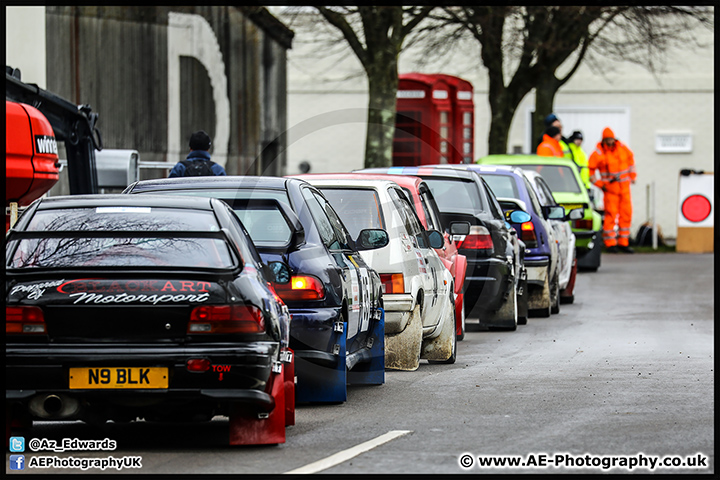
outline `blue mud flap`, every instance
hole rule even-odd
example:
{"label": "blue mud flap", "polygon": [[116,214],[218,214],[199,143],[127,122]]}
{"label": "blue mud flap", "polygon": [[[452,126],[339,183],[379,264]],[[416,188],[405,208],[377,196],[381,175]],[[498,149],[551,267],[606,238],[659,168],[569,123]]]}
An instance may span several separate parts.
{"label": "blue mud flap", "polygon": [[304,358],[296,351],[295,360],[295,370],[297,374],[297,383],[295,393],[296,403],[332,403],[345,402],[347,397],[346,341],[347,323],[343,332],[337,332],[332,336],[334,345],[338,345],[339,350],[333,365],[329,365],[328,362],[314,362]]}
{"label": "blue mud flap", "polygon": [[384,322],[384,310],[379,307],[380,314],[379,318],[374,323],[374,327],[370,333],[370,337],[373,341],[370,351],[371,358],[369,362],[364,362],[356,365],[349,373],[348,378],[348,382],[353,385],[380,385],[385,383],[385,348],[384,341],[385,337]]}

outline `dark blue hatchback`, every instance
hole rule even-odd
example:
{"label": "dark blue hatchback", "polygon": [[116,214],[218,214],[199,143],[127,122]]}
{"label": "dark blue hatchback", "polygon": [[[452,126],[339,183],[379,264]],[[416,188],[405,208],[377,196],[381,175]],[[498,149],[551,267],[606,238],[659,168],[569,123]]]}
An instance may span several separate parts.
{"label": "dark blue hatchback", "polygon": [[[247,229],[264,262],[282,261],[290,266],[292,277],[286,285],[275,284],[275,289],[293,314],[290,328],[290,347],[295,353],[295,369],[297,376],[296,402],[341,402],[347,400],[347,384],[384,384],[384,317],[381,303],[382,285],[376,271],[367,266],[357,250],[379,248],[385,245],[362,245],[351,238],[342,222],[320,191],[304,180],[288,178],[248,176],[221,176],[217,177],[186,177],[140,181],[129,186],[124,193],[189,195],[220,198],[230,205]],[[387,239],[387,233],[380,229],[375,237]]]}

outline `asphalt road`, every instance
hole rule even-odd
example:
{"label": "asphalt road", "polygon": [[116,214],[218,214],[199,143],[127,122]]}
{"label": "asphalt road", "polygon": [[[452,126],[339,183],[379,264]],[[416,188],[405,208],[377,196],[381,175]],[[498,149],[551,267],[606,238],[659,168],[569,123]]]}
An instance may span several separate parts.
{"label": "asphalt road", "polygon": [[[28,438],[54,438],[115,439],[119,447],[113,452],[26,453],[27,460],[36,455],[67,457],[141,456],[142,469],[123,473],[201,473],[267,474],[306,471],[329,474],[470,473],[714,473],[714,254],[660,254],[606,255],[598,272],[578,274],[575,304],[561,306],[560,313],[549,318],[532,318],[515,332],[470,331],[460,343],[456,365],[430,365],[423,361],[416,372],[386,372],[386,384],[374,387],[351,387],[346,404],[297,407],[296,425],[287,429],[287,442],[276,447],[226,447],[227,423],[221,420],[192,426],[135,423],[130,425],[108,424],[100,430],[83,424],[36,424]],[[696,466],[674,469],[646,468],[652,460],[674,455]],[[523,467],[482,467],[477,464],[495,456],[515,456],[527,464]],[[12,472],[6,462],[6,473],[100,473],[96,470],[32,469]],[[472,467],[460,467],[461,455],[469,453]],[[613,460],[619,468],[606,470]]]}

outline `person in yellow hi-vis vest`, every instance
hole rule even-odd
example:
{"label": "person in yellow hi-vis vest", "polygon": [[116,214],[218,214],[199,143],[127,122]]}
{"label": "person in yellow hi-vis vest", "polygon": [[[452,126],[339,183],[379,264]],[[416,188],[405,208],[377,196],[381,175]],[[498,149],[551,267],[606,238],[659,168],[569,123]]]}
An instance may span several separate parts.
{"label": "person in yellow hi-vis vest", "polygon": [[[595,185],[603,190],[605,211],[603,223],[603,236],[604,244],[609,253],[634,253],[633,249],[629,246],[630,228],[632,217],[632,206],[630,184],[635,183],[636,177],[633,152],[625,145],[615,138],[614,132],[609,128],[605,128],[595,151],[590,156],[588,165],[590,177]],[[616,222],[619,230],[615,232]]]}
{"label": "person in yellow hi-vis vest", "polygon": [[584,151],[581,146],[583,141],[583,135],[581,131],[575,130],[569,138],[568,146],[572,153],[573,160],[579,168],[579,172],[582,180],[585,185],[586,189],[590,190],[590,184],[591,186],[588,164],[588,159]]}

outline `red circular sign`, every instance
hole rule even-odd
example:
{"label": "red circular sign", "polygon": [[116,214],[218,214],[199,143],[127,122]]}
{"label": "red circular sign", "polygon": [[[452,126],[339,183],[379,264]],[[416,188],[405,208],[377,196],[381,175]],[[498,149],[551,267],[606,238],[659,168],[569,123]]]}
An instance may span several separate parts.
{"label": "red circular sign", "polygon": [[682,204],[681,211],[684,216],[688,221],[695,222],[700,222],[706,219],[710,214],[712,208],[710,200],[702,195],[696,194],[688,197],[685,200]]}

